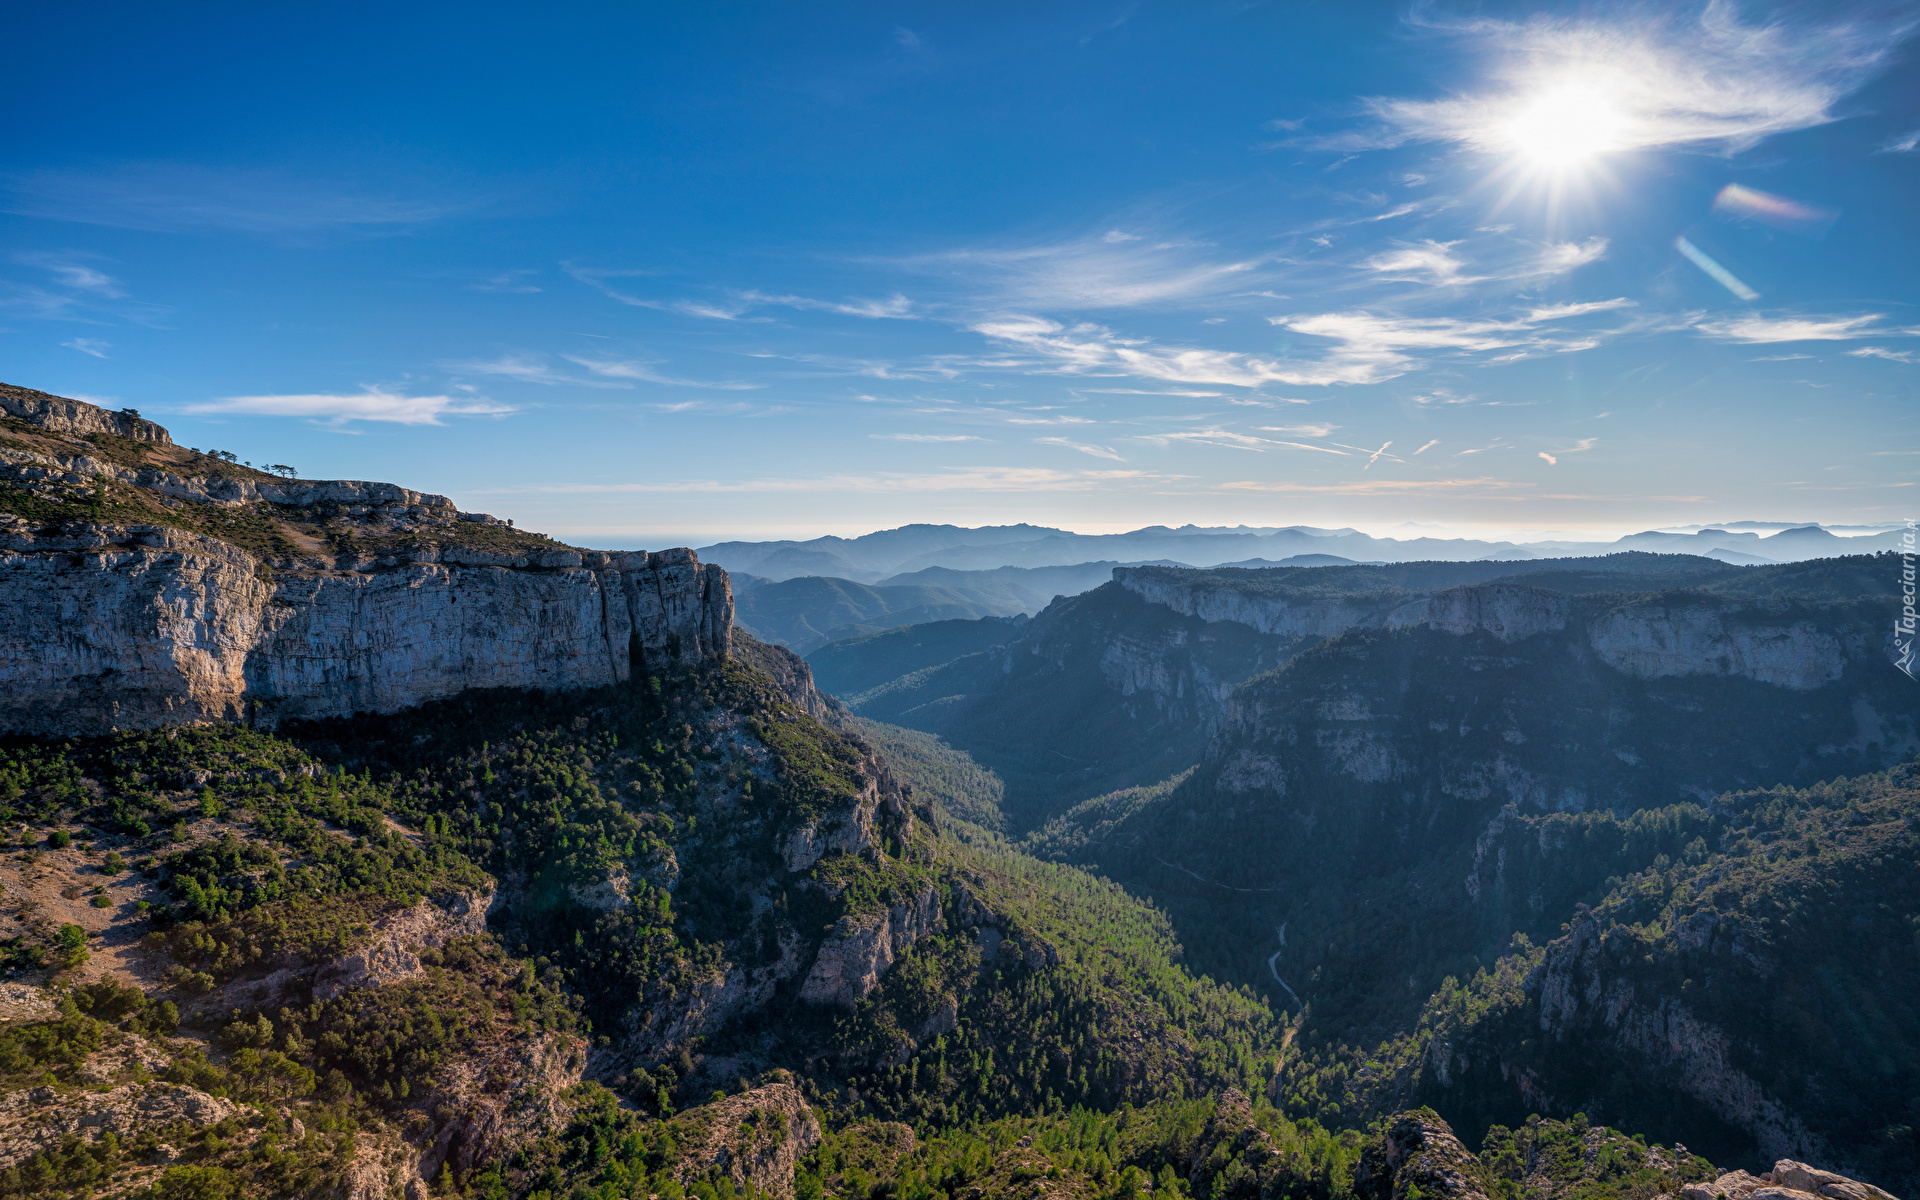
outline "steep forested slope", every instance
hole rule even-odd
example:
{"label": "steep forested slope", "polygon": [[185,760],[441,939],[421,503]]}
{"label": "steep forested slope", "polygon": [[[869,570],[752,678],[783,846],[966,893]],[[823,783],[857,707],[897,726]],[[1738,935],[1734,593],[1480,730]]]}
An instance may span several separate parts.
{"label": "steep forested slope", "polygon": [[[399,714],[262,731],[219,725],[60,743],[13,742],[0,759],[0,797],[35,849],[3,883],[13,900],[11,958],[34,977],[109,975],[145,986],[187,1036],[214,1037],[243,1056],[231,1068],[194,1068],[190,1042],[156,1054],[185,1085],[213,1097],[278,1096],[306,1124],[332,1120],[347,1141],[308,1146],[291,1191],[357,1186],[353,1156],[383,1145],[397,1177],[485,1178],[578,1107],[581,1081],[598,1081],[655,1119],[782,1068],[826,1111],[950,1122],[1077,1103],[1107,1106],[1262,1084],[1277,1059],[1276,1024],[1256,999],[1188,977],[1164,917],[1079,872],[944,838],[932,809],[914,805],[866,745],[821,726],[766,676],[740,663],[720,663],[613,689],[475,694]],[[34,897],[54,877],[113,880],[107,904],[66,931]],[[61,1093],[86,1082],[59,1035],[29,1033],[22,1062]],[[256,1130],[191,1164],[239,1181],[270,1132]],[[94,1182],[122,1187],[147,1176],[114,1167]]]}

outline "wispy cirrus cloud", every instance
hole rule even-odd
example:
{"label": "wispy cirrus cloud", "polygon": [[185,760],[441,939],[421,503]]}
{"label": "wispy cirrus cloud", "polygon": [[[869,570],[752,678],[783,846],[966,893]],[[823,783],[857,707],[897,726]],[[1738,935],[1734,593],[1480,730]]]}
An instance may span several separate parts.
{"label": "wispy cirrus cloud", "polygon": [[120,282],[86,260],[94,256],[48,253],[28,253],[13,256],[16,262],[45,271],[49,276],[52,285],[74,292],[109,300],[122,299],[128,296]]}
{"label": "wispy cirrus cloud", "polygon": [[987,441],[988,439],[975,435],[951,435],[908,433],[871,433],[867,435],[870,439],[920,443],[950,443]]}
{"label": "wispy cirrus cloud", "polygon": [[0,279],[0,311],[36,319],[68,321],[89,324],[110,324],[122,321],[154,327],[171,309],[132,298],[121,281],[101,268],[102,257],[85,252],[33,252],[10,255],[10,261],[42,274],[45,282],[32,284]]}
{"label": "wispy cirrus cloud", "polygon": [[1460,243],[1429,240],[1420,245],[1404,247],[1379,253],[1363,261],[1361,265],[1386,279],[1419,282],[1439,286],[1452,286],[1479,281],[1479,277],[1465,274],[1466,264],[1452,253],[1452,247]]}
{"label": "wispy cirrus cloud", "polygon": [[918,319],[912,303],[905,295],[896,292],[885,300],[872,300],[826,301],[798,295],[778,295],[749,291],[738,294],[741,302],[750,306],[780,306],[803,310],[820,311],[871,319]]}
{"label": "wispy cirrus cloud", "polygon": [[1750,344],[1776,343],[1802,341],[1834,341],[1893,336],[1920,336],[1920,328],[1891,328],[1883,326],[1884,314],[1873,313],[1842,317],[1793,316],[1769,317],[1754,315],[1698,322],[1695,327],[1708,336],[1719,340]]}
{"label": "wispy cirrus cloud", "polygon": [[1529,310],[1526,319],[1531,322],[1542,322],[1558,320],[1634,306],[1635,302],[1624,297],[1604,301],[1570,302],[1540,306]]}
{"label": "wispy cirrus cloud", "polygon": [[270,171],[226,169],[176,163],[135,163],[108,170],[42,170],[0,175],[0,207],[12,214],[40,219],[166,233],[230,233],[254,236],[295,237],[347,230],[374,232],[421,225],[459,211],[465,204],[386,197],[351,184],[303,178]]}
{"label": "wispy cirrus cloud", "polygon": [[554,367],[546,355],[522,353],[506,353],[491,359],[453,361],[442,365],[457,374],[494,376],[542,386],[567,386],[601,388],[631,388],[637,383],[652,383],[666,386],[724,390],[756,390],[768,385],[758,382],[731,380],[697,380],[665,374],[656,370],[657,363],[650,360],[596,358],[580,355],[561,355],[562,360],[585,369],[586,375]]}
{"label": "wispy cirrus cloud", "polygon": [[655,363],[647,360],[619,359],[598,359],[575,355],[562,355],[566,360],[584,368],[601,378],[646,382],[679,387],[707,388],[722,390],[752,390],[767,387],[765,383],[735,380],[697,380],[663,374],[655,370]]}
{"label": "wispy cirrus cloud", "polygon": [[1290,492],[1362,496],[1415,494],[1425,492],[1459,495],[1479,495],[1487,498],[1520,499],[1534,484],[1485,477],[1426,480],[1369,479],[1328,484],[1313,484],[1289,481],[1234,481],[1220,484],[1219,489],[1228,491]]}
{"label": "wispy cirrus cloud", "polygon": [[1774,134],[1834,121],[1836,105],[1892,61],[1897,45],[1914,28],[1911,14],[1896,7],[1824,21],[1785,18],[1749,23],[1728,0],[1709,0],[1679,9],[1643,3],[1613,6],[1600,16],[1562,17],[1540,15],[1524,21],[1419,19],[1427,30],[1471,43],[1493,61],[1493,87],[1438,99],[1376,97],[1366,101],[1374,126],[1308,142],[1336,152],[1381,148],[1413,142],[1450,142],[1488,153],[1507,154],[1539,124],[1542,105],[1579,113],[1607,151],[1690,146],[1740,149]]}
{"label": "wispy cirrus cloud", "polygon": [[1881,347],[1864,347],[1844,352],[1849,356],[1861,358],[1876,358],[1890,361],[1910,364],[1920,360],[1914,351],[1896,351]]}
{"label": "wispy cirrus cloud", "polygon": [[612,280],[657,277],[661,273],[645,269],[591,268],[569,262],[560,264],[568,275],[621,304],[669,312],[702,319],[730,321],[769,319],[747,315],[760,308],[777,307],[826,312],[869,319],[920,319],[910,299],[897,292],[884,299],[823,300],[799,295],[766,293],[756,290],[733,291],[718,299],[658,298],[639,296],[613,285]]}
{"label": "wispy cirrus cloud", "polygon": [[192,415],[240,415],[300,418],[332,427],[360,421],[410,425],[442,425],[447,416],[498,417],[514,412],[514,407],[476,396],[425,395],[412,396],[378,387],[368,387],[358,393],[287,394],[238,396],[184,405],[180,411]]}
{"label": "wispy cirrus cloud", "polygon": [[1187,478],[1181,475],[1132,469],[1067,471],[1047,468],[990,467],[961,467],[934,473],[899,473],[841,474],[804,477],[769,477],[744,480],[713,480],[691,479],[613,484],[545,484],[511,491],[549,494],[640,493],[796,493],[1003,492],[1012,493],[1104,490],[1113,486],[1173,483]]}
{"label": "wispy cirrus cloud", "polygon": [[518,382],[549,386],[564,385],[607,388],[631,386],[611,381],[588,379],[553,367],[544,355],[506,353],[491,359],[453,361],[441,364],[448,370],[461,375],[484,375],[505,378]]}
{"label": "wispy cirrus cloud", "polygon": [[524,281],[528,277],[538,275],[539,271],[532,269],[514,269],[495,275],[482,282],[471,285],[472,290],[486,292],[512,294],[537,294],[543,292],[543,288]]}
{"label": "wispy cirrus cloud", "polygon": [[1118,461],[1124,461],[1123,457],[1111,446],[1077,442],[1068,438],[1054,436],[1033,439],[1037,444],[1050,445],[1070,449],[1093,457]]}
{"label": "wispy cirrus cloud", "polygon": [[[1158,445],[1178,442],[1257,452],[1270,445],[1283,444],[1274,441],[1219,428],[1202,429],[1139,435],[1139,439]],[[1314,450],[1318,447],[1302,447]]]}
{"label": "wispy cirrus cloud", "polygon": [[1175,303],[1244,292],[1266,260],[1261,258],[1227,258],[1213,253],[1210,245],[1181,238],[1159,238],[1111,230],[1104,233],[1000,246],[973,247],[897,260],[897,264],[911,270],[954,278],[972,293],[975,305],[992,309],[1058,310],[1127,308]]}
{"label": "wispy cirrus cloud", "polygon": [[104,359],[108,357],[106,351],[111,348],[111,343],[99,339],[76,337],[61,343],[63,347],[72,349],[96,358]]}
{"label": "wispy cirrus cloud", "polygon": [[1418,369],[1417,353],[1481,354],[1509,350],[1499,361],[1585,349],[1600,344],[1601,336],[1593,333],[1562,333],[1539,328],[1540,322],[1518,315],[1509,319],[1387,316],[1363,310],[1268,318],[1271,324],[1332,343],[1319,358],[1278,358],[1200,347],[1160,346],[1146,338],[1123,336],[1102,325],[1084,322],[1071,325],[1037,316],[1009,316],[974,323],[973,331],[1033,356],[1031,362],[1004,362],[996,365],[1069,374],[1122,375],[1180,383],[1227,385],[1252,388],[1272,383],[1306,386],[1378,383]]}

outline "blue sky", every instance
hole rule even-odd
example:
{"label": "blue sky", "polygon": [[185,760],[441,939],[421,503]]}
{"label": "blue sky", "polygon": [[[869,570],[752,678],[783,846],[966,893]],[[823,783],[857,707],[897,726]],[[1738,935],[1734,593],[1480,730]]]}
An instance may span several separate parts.
{"label": "blue sky", "polygon": [[1352,525],[1379,532],[1407,519],[1472,531],[1611,531],[1736,519],[1894,522],[1919,509],[1920,97],[1912,6],[1060,4],[397,6],[14,6],[0,193],[0,379],[143,410],[188,444],[296,466],[304,476],[392,479],[595,546],[854,532],[917,521],[1044,523],[1097,532],[1155,523]]}

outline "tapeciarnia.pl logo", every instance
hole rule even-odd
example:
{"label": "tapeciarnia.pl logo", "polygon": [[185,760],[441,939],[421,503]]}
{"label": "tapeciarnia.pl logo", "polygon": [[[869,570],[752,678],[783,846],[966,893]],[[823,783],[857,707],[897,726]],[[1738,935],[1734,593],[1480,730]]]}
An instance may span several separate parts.
{"label": "tapeciarnia.pl logo", "polygon": [[1898,656],[1895,665],[1911,678],[1915,678],[1916,658],[1916,522],[1910,519],[1906,522],[1901,549],[1902,568],[1900,578],[1901,608],[1894,625],[1895,645]]}

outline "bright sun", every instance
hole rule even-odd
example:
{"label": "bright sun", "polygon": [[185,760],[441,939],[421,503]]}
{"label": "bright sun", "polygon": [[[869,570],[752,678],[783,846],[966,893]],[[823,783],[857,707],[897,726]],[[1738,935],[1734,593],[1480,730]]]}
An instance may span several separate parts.
{"label": "bright sun", "polygon": [[1630,119],[1604,90],[1585,84],[1568,84],[1543,91],[1521,101],[1499,130],[1504,141],[1519,155],[1539,167],[1560,170],[1579,166],[1599,155],[1626,147]]}

